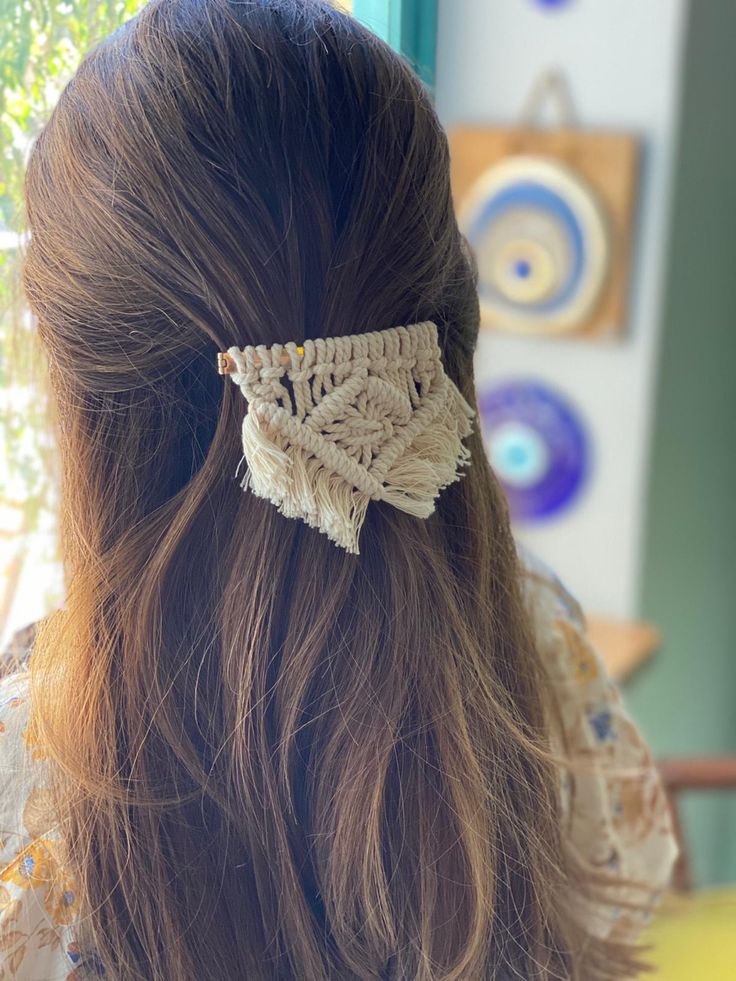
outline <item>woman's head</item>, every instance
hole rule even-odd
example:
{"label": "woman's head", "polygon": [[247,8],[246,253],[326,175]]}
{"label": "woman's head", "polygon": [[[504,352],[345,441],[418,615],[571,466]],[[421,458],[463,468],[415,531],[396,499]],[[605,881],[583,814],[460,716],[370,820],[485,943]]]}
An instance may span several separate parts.
{"label": "woman's head", "polygon": [[114,976],[126,979],[323,978],[449,979],[493,977],[505,967],[527,977],[576,976],[570,953],[578,938],[559,899],[573,875],[562,860],[555,772],[547,756],[543,683],[515,585],[515,556],[505,510],[476,432],[469,440],[473,461],[465,478],[444,491],[426,522],[376,502],[370,505],[357,557],[240,488],[236,479],[243,402],[213,369],[218,349],[357,333],[426,320],[437,323],[445,369],[471,404],[478,315],[473,269],[452,214],[446,141],[425,89],[402,60],[355,21],[317,0],[154,0],[84,60],[32,151],[26,184],[30,232],[24,282],[48,357],[58,410],[64,497],[64,548],[69,580],[67,607],[52,620],[32,658],[39,724],[56,766],[55,796],[83,899],[84,929]]}
{"label": "woman's head", "polygon": [[[316,1],[245,2],[153,2],[83,62],[35,147],[28,168],[27,205],[32,236],[26,264],[26,287],[51,364],[63,424],[83,424],[93,454],[107,451],[94,468],[107,482],[124,457],[134,472],[119,493],[129,497],[126,522],[148,515],[187,487],[204,464],[207,475],[194,488],[217,481],[236,498],[237,433],[242,404],[213,371],[215,351],[231,346],[340,335],[426,320],[437,322],[447,368],[473,402],[472,357],[479,322],[473,277],[452,212],[446,140],[422,84],[392,51],[351,19]],[[87,536],[105,536],[111,515],[87,509]],[[75,487],[79,479],[79,445],[73,466]],[[255,506],[267,524],[274,520],[268,509]]]}

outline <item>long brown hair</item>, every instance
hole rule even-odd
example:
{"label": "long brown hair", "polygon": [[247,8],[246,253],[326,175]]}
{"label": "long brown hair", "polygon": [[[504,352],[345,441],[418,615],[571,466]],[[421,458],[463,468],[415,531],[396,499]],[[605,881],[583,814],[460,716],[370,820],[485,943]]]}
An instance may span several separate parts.
{"label": "long brown hair", "polygon": [[430,520],[418,520],[380,503],[370,505],[357,557],[238,487],[242,396],[213,369],[219,349],[357,332],[425,320],[438,324],[445,369],[474,405],[473,358],[479,319],[473,267],[456,226],[450,195],[447,143],[426,91],[404,61],[354,20],[318,0],[152,0],[141,13],[85,58],[32,150],[27,177],[28,246],[24,282],[48,357],[57,406],[63,477],[63,538],[69,587],[65,609],[50,620],[31,659],[34,710],[55,769],[53,795],[85,907],[79,935],[98,950],[110,978],[179,981],[250,979],[396,979],[575,978],[624,977],[626,958],[578,930],[564,898],[581,887],[562,840],[557,770],[550,755],[544,679],[523,609],[506,509],[475,431],[468,475],[442,493]]}

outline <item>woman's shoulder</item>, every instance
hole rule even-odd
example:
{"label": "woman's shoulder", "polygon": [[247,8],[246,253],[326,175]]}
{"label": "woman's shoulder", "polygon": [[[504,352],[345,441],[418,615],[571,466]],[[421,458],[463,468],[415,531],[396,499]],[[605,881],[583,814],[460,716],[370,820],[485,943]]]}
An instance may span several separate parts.
{"label": "woman's shoulder", "polygon": [[30,699],[30,675],[25,669],[0,677],[0,977],[29,979],[67,979],[74,976],[76,949],[67,929],[76,915],[76,886],[62,870],[46,772],[46,755],[34,731]]}
{"label": "woman's shoulder", "polygon": [[19,799],[40,768],[36,764],[41,762],[37,747],[35,754],[29,729],[30,712],[29,698],[30,674],[24,670],[10,673],[0,679],[0,792],[2,796],[0,808],[3,824],[8,823],[8,812],[15,812]]}
{"label": "woman's shoulder", "polygon": [[521,574],[521,586],[536,648],[555,696],[554,702],[575,745],[587,744],[590,737],[594,735],[602,747],[614,739],[613,718],[617,715],[622,728],[624,724],[622,698],[618,686],[610,676],[604,659],[589,637],[585,616],[580,605],[551,568],[529,550],[517,545]]}
{"label": "woman's shoulder", "polygon": [[522,593],[534,636],[536,647],[551,679],[557,683],[558,693],[577,697],[576,687],[579,683],[587,687],[594,684],[606,687],[610,685],[605,666],[598,651],[589,643],[585,615],[579,603],[552,569],[533,552],[517,543]]}
{"label": "woman's shoulder", "polygon": [[585,629],[585,618],[581,607],[576,599],[569,591],[552,568],[548,565],[534,552],[517,541],[516,546],[521,576],[521,582],[525,600],[532,613],[537,617],[543,619],[547,617],[567,619],[581,629]]}
{"label": "woman's shoulder", "polygon": [[568,839],[591,869],[610,875],[610,887],[605,900],[587,900],[581,914],[591,932],[617,939],[635,939],[659,900],[669,880],[678,851],[666,795],[648,745],[626,709],[619,688],[609,676],[604,661],[588,637],[581,608],[552,570],[526,549],[519,547],[522,585],[539,652],[555,694],[563,753],[570,763],[562,772],[562,803]]}

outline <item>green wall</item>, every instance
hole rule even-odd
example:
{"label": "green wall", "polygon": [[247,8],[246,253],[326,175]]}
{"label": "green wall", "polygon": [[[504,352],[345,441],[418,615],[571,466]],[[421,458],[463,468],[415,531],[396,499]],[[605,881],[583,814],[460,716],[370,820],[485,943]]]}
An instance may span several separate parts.
{"label": "green wall", "polygon": [[[661,626],[665,637],[662,651],[630,682],[626,699],[659,755],[736,752],[736,506],[736,149],[736,131],[732,108],[736,92],[736,59],[732,50],[736,31],[736,4],[731,0],[691,2],[685,54],[678,158],[676,163],[668,275],[649,494],[641,613]],[[683,812],[696,877],[701,884],[736,880],[736,792],[688,795]]]}

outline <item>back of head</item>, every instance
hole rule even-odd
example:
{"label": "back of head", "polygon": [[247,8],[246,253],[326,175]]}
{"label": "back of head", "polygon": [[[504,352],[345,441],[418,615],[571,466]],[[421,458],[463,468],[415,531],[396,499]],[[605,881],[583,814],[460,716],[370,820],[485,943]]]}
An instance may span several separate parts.
{"label": "back of head", "polygon": [[358,333],[431,319],[437,325],[445,369],[471,404],[478,312],[473,271],[453,217],[447,145],[427,94],[402,59],[353,20],[318,0],[156,0],[85,59],[33,149],[26,183],[30,239],[24,279],[48,358],[57,403],[63,468],[64,546],[70,588],[66,608],[51,620],[32,658],[35,697],[44,739],[57,766],[54,793],[86,908],[80,934],[99,949],[109,977],[155,981],[249,978],[431,979],[591,977],[561,897],[572,881],[561,852],[557,774],[549,759],[541,674],[520,603],[508,520],[476,430],[468,442],[473,462],[464,479],[446,488],[426,521],[373,501],[356,556],[237,486],[242,397],[213,370],[219,349]]}

